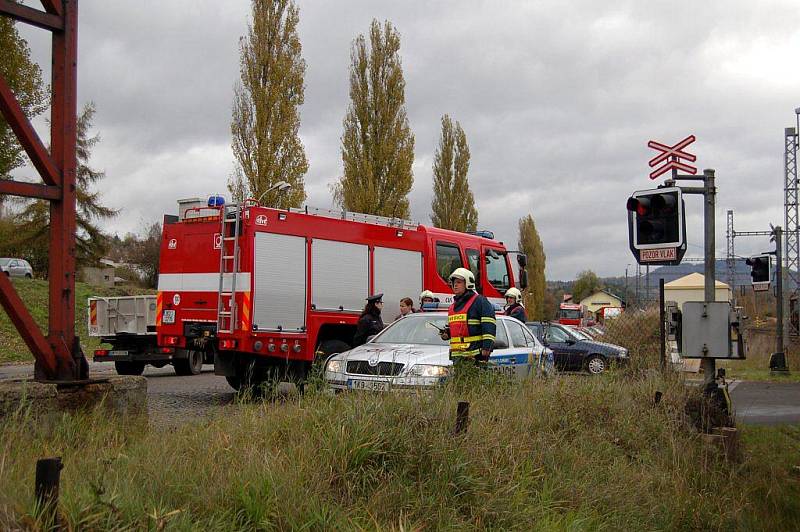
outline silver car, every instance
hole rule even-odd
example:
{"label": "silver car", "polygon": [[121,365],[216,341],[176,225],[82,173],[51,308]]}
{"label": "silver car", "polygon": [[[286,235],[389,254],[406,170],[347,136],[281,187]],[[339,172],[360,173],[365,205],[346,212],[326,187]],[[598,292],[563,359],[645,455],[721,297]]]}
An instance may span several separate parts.
{"label": "silver car", "polygon": [[33,270],[29,263],[25,259],[11,258],[0,258],[0,269],[6,276],[13,277],[20,277],[33,278]]}
{"label": "silver car", "polygon": [[[448,342],[441,339],[438,332],[447,324],[447,314],[423,312],[409,315],[394,322],[364,345],[345,352],[333,355],[326,361],[324,379],[333,390],[358,390],[385,391],[401,389],[425,389],[438,385],[450,375],[452,364],[450,359]],[[489,368],[520,379],[531,375],[553,371],[553,352],[541,344],[524,324],[513,318],[498,315],[495,347],[489,361]]]}

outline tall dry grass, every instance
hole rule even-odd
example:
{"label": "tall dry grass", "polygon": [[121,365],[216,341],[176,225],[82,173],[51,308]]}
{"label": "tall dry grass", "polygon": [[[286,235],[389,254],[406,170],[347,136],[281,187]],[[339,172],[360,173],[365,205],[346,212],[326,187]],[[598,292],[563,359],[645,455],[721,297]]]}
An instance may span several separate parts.
{"label": "tall dry grass", "polygon": [[[742,463],[728,464],[718,448],[706,446],[685,418],[684,405],[691,392],[678,378],[652,370],[651,317],[630,315],[633,367],[596,378],[575,375],[515,382],[494,379],[443,387],[434,393],[393,395],[308,393],[284,403],[241,403],[228,406],[219,414],[167,430],[134,420],[110,418],[101,411],[65,416],[49,429],[36,425],[24,409],[0,423],[0,529],[42,529],[42,516],[33,501],[33,477],[37,457],[62,455],[61,520],[72,530],[166,529],[170,530],[421,529],[587,530],[792,529],[800,518],[800,483],[795,468],[800,449],[800,429],[745,429]],[[471,421],[466,435],[453,435],[457,401],[471,402]],[[653,400],[656,390],[664,394],[657,406]]]}
{"label": "tall dry grass", "polygon": [[[572,377],[494,385],[456,394],[447,388],[430,395],[309,395],[288,404],[243,404],[230,406],[225,413],[169,431],[149,429],[96,412],[65,417],[47,432],[32,424],[21,414],[0,424],[0,528],[39,528],[42,523],[32,497],[35,459],[60,454],[65,462],[61,494],[63,521],[76,530],[163,528],[177,530],[414,529],[471,528],[513,529],[662,530],[756,528],[785,529],[795,526],[800,515],[798,482],[791,469],[790,450],[797,456],[799,432],[776,447],[747,447],[743,464],[727,465],[717,449],[705,446],[683,417],[686,388],[655,375],[633,379],[620,372],[603,378]],[[457,400],[471,401],[471,422],[466,435],[452,435]],[[665,392],[658,406],[652,400],[655,390]]]}

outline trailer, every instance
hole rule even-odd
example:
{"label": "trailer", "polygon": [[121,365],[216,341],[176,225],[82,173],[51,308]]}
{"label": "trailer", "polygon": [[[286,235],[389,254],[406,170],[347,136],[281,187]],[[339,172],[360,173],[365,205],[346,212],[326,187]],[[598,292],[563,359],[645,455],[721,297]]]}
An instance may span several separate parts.
{"label": "trailer", "polygon": [[[141,375],[147,363],[159,368],[171,363],[178,375],[194,375],[199,373],[205,360],[203,352],[196,350],[159,348],[157,344],[156,321],[157,295],[139,295],[115,297],[89,297],[87,306],[89,336],[99,338],[102,343],[109,344],[110,348],[103,347],[94,351],[94,362],[113,362],[119,375]],[[213,363],[213,359],[209,359],[207,363]]]}

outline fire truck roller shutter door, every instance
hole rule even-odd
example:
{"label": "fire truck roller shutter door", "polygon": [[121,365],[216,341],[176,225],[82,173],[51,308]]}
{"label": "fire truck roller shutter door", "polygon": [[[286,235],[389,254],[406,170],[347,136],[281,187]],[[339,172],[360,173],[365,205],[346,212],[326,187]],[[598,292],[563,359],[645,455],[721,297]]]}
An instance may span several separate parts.
{"label": "fire truck roller shutter door", "polygon": [[415,301],[422,290],[422,254],[419,252],[380,247],[375,247],[373,260],[375,269],[374,278],[375,291],[383,292],[383,300],[384,304],[382,315],[384,323],[388,323],[400,313],[399,304],[400,298],[409,297]]}
{"label": "fire truck roller shutter door", "polygon": [[270,233],[256,233],[254,269],[255,280],[253,304],[253,325],[257,325],[260,330],[281,328],[288,331],[302,330],[305,325],[306,283],[306,238]]}
{"label": "fire truck roller shutter door", "polygon": [[343,310],[359,312],[363,309],[364,303],[369,294],[369,259],[368,246],[343,242],[315,239],[311,242],[312,250],[312,304],[319,310]]}

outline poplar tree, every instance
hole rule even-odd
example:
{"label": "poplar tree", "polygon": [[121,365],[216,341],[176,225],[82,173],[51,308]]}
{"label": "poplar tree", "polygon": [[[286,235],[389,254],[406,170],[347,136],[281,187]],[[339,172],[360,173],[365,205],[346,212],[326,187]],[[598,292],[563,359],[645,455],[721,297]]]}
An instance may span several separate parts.
{"label": "poplar tree", "polygon": [[441,134],[438,146],[434,154],[433,171],[434,177],[431,221],[435,227],[464,232],[477,230],[478,214],[474,204],[474,197],[469,185],[467,176],[469,168],[470,154],[466,136],[459,122],[454,123],[446,113],[441,120]]}
{"label": "poplar tree", "polygon": [[530,320],[545,320],[545,301],[546,289],[545,274],[546,258],[541,240],[531,214],[519,220],[519,235],[518,246],[521,252],[525,254],[527,258],[528,287],[523,296],[523,300]]}
{"label": "poplar tree", "polygon": [[408,195],[413,185],[414,137],[409,126],[405,108],[405,84],[400,57],[400,36],[391,23],[386,21],[382,24],[373,19],[369,33],[369,48],[363,34],[354,39],[351,48],[350,85],[350,104],[343,123],[344,130],[341,139],[341,149],[344,171],[338,183],[332,187],[335,202],[346,210],[406,219],[410,215]]}
{"label": "poplar tree", "polygon": [[[39,66],[31,60],[28,44],[18,33],[13,21],[10,17],[0,16],[0,72],[14,94],[26,116],[30,119],[46,110],[48,100]],[[0,179],[10,179],[12,171],[25,163],[24,152],[15,135],[5,120],[0,114]],[[0,202],[4,199],[0,195]]]}
{"label": "poplar tree", "polygon": [[[282,208],[300,206],[306,198],[304,179],[308,166],[304,148],[298,133],[300,122],[299,107],[304,101],[304,78],[306,66],[301,54],[302,49],[298,34],[299,11],[292,0],[252,0],[252,24],[248,25],[248,34],[240,39],[240,81],[235,85],[231,127],[233,152],[236,160],[236,166],[229,182],[229,189],[236,200],[252,197],[258,199],[264,194],[262,204]],[[293,185],[287,190],[268,190],[281,180]]]}

